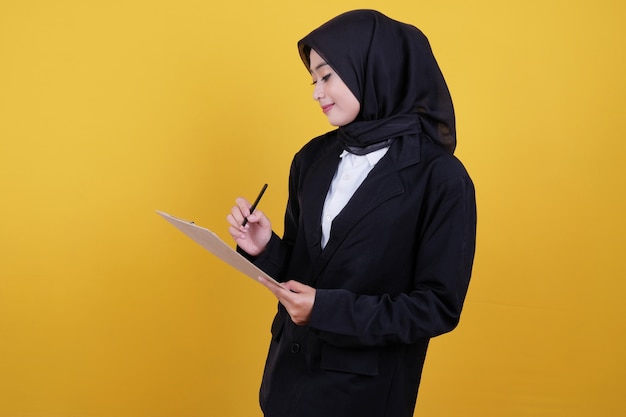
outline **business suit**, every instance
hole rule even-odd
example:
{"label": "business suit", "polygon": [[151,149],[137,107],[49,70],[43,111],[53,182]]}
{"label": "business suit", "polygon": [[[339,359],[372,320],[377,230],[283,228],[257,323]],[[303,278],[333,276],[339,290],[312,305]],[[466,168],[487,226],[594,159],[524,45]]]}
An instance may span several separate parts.
{"label": "business suit", "polygon": [[475,245],[476,210],[473,184],[459,161],[424,135],[408,135],[396,140],[371,172],[333,223],[330,239],[322,250],[320,219],[325,197],[342,153],[334,131],[310,141],[294,158],[290,173],[289,194],[283,239],[273,235],[263,254],[253,261],[260,267],[281,281],[293,279],[316,288],[316,297],[308,326],[296,326],[280,304],[272,326],[272,337],[260,394],[261,405],[267,417],[332,417],[361,416],[399,417],[412,415],[429,339],[452,329],[457,325],[469,282]]}

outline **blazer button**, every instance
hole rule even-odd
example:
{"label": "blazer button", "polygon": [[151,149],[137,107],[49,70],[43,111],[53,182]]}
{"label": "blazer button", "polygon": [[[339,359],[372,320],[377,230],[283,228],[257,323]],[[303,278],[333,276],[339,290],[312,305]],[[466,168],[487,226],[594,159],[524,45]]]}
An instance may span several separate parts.
{"label": "blazer button", "polygon": [[291,353],[293,353],[295,354],[300,352],[300,344],[296,342],[293,342],[291,346]]}

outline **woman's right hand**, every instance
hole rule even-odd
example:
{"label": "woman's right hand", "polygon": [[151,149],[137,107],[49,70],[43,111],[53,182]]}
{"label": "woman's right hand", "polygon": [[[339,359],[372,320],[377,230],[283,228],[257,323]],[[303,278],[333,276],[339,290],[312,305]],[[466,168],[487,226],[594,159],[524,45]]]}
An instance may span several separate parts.
{"label": "woman's right hand", "polygon": [[[257,208],[251,215],[250,210],[251,204],[245,199],[240,197],[236,199],[236,205],[232,208],[231,213],[226,217],[229,224],[229,232],[238,246],[248,254],[252,256],[258,256],[264,251],[272,235],[271,221]],[[247,217],[247,225],[243,226],[242,224]]]}

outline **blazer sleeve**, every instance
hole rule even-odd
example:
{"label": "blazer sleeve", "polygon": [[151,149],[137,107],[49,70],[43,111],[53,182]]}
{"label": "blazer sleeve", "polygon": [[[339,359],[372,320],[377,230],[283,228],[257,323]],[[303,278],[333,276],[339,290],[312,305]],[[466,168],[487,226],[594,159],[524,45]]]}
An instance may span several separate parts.
{"label": "blazer sleeve", "polygon": [[297,185],[298,159],[296,154],[291,164],[289,180],[289,196],[285,216],[285,228],[282,240],[276,233],[273,233],[263,253],[256,257],[252,257],[238,247],[237,251],[273,278],[280,282],[285,281],[285,275],[289,259],[291,255],[293,246],[297,231],[297,227],[299,215],[299,208],[296,189]]}
{"label": "blazer sleeve", "polygon": [[396,344],[412,344],[421,339],[433,337],[451,330],[457,325],[469,283],[475,249],[476,219],[475,191],[471,179],[466,174],[448,179],[431,191],[427,204],[427,214],[424,221],[424,232],[419,235],[420,242],[415,267],[412,291],[396,295],[363,295],[340,289],[318,289],[309,325],[311,330],[326,342],[337,346],[350,347],[381,346]]}

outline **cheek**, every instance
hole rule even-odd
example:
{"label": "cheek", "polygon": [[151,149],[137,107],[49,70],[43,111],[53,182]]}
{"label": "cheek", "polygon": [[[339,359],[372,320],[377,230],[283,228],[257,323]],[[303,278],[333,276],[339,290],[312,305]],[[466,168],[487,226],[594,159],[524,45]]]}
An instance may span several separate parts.
{"label": "cheek", "polygon": [[360,110],[360,106],[358,101],[353,101],[349,102],[343,102],[342,106],[338,106],[337,111],[332,114],[329,118],[332,124],[336,126],[344,126],[352,122],[356,119],[358,115]]}
{"label": "cheek", "polygon": [[344,110],[348,118],[352,121],[357,117],[360,111],[360,104],[356,97],[351,93],[344,99]]}
{"label": "cheek", "polygon": [[355,98],[353,96],[352,107],[352,112],[351,112],[355,119],[357,117],[360,112],[360,105],[359,101]]}
{"label": "cheek", "polygon": [[332,124],[336,126],[343,126],[350,123],[356,119],[360,112],[360,104],[356,97],[346,85],[342,83],[335,83],[327,89],[327,94],[331,100],[335,103],[336,108],[329,113],[329,118]]}

